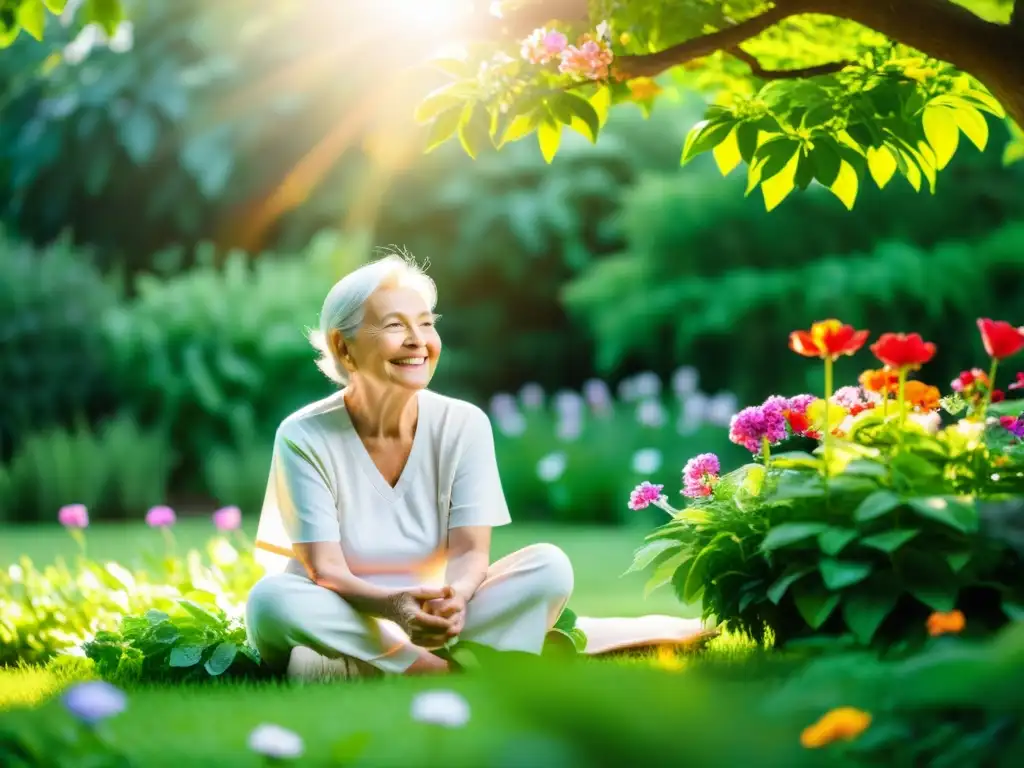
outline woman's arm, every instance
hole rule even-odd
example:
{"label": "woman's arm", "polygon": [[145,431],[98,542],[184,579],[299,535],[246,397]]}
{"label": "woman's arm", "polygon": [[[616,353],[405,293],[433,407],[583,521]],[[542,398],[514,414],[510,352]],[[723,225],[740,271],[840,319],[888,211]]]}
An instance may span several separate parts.
{"label": "woman's arm", "polygon": [[449,535],[448,562],[445,581],[456,595],[466,601],[470,600],[485,578],[490,562],[491,526],[466,526],[452,529]]}

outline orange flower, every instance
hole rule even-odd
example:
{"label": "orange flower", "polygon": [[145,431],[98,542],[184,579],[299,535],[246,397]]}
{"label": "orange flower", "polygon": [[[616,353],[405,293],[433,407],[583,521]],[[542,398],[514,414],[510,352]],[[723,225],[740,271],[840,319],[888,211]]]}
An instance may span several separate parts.
{"label": "orange flower", "polygon": [[869,713],[850,707],[841,707],[830,711],[815,723],[804,729],[801,735],[801,746],[811,749],[823,747],[838,740],[851,741],[857,737],[870,726],[872,717]]}
{"label": "orange flower", "polygon": [[937,409],[939,405],[940,395],[938,388],[919,381],[913,380],[906,382],[905,386],[904,395],[906,402],[912,406],[921,410],[930,411]]}
{"label": "orange flower", "polygon": [[929,634],[933,637],[948,633],[956,634],[962,631],[965,626],[965,616],[960,610],[955,610],[947,613],[939,612],[935,612],[930,615],[927,621],[927,627]]}
{"label": "orange flower", "polygon": [[915,370],[931,360],[936,351],[936,344],[929,342],[924,342],[920,334],[885,333],[871,346],[871,350],[880,361],[890,368],[899,369]]}
{"label": "orange flower", "polygon": [[803,356],[834,360],[843,355],[852,355],[862,347],[868,338],[869,330],[856,331],[852,326],[843,324],[838,319],[828,319],[813,324],[810,331],[795,331],[790,334],[789,345],[791,350]]}
{"label": "orange flower", "polygon": [[899,378],[897,372],[884,368],[880,369],[873,369],[864,371],[859,378],[860,385],[867,391],[883,394],[892,394],[897,391]]}

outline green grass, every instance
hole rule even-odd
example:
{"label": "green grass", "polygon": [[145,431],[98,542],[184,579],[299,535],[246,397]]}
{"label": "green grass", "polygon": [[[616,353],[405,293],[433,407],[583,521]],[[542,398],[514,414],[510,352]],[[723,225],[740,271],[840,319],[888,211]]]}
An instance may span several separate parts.
{"label": "green grass", "polygon": [[[108,724],[115,742],[142,765],[163,765],[186,756],[190,765],[258,765],[246,746],[247,735],[261,722],[275,723],[302,733],[311,764],[325,764],[335,742],[346,734],[365,730],[373,736],[374,765],[407,765],[412,753],[420,754],[430,735],[409,721],[410,702],[417,691],[440,687],[457,689],[471,701],[474,726],[469,734],[451,734],[451,752],[446,751],[445,766],[480,765],[491,762],[495,753],[516,740],[520,723],[503,701],[509,689],[499,690],[487,678],[460,677],[435,680],[402,678],[334,685],[291,685],[283,683],[216,683],[199,686],[143,686],[130,691],[130,708]],[[498,557],[533,542],[546,541],[562,546],[576,567],[576,590],[571,605],[580,614],[604,616],[655,613],[694,615],[696,610],[679,605],[667,589],[643,600],[644,575],[621,577],[641,536],[633,530],[515,525],[495,531],[494,556]],[[69,682],[90,674],[71,665],[57,669],[29,668],[0,670],[0,710],[45,704],[46,718],[67,718],[53,699]],[[53,527],[9,528],[0,533],[0,566],[5,567],[25,554],[40,563],[75,555],[78,547],[63,530]],[[131,563],[145,550],[164,545],[158,533],[140,525],[95,524],[88,531],[89,555]],[[175,528],[178,548],[201,546],[212,531],[206,520],[185,520]],[[615,663],[588,661],[584,664],[626,668],[644,676],[657,659],[630,656]],[[718,645],[718,658],[728,663],[743,656],[742,646],[724,639]],[[534,680],[516,678],[502,686],[541,686],[553,684],[548,675],[540,673]],[[677,672],[691,663],[685,660],[667,665]]]}
{"label": "green grass", "polygon": [[[642,533],[638,530],[578,526],[512,525],[495,530],[492,551],[495,559],[529,544],[547,541],[560,546],[574,563],[576,588],[570,605],[578,614],[594,616],[634,616],[653,613],[689,616],[698,615],[698,609],[680,605],[669,589],[661,589],[644,600],[643,589],[647,575],[641,574],[620,575],[628,568],[634,550],[642,541]],[[0,529],[0,567],[5,568],[24,554],[38,564],[50,562],[59,557],[72,558],[77,552],[77,545],[64,530],[55,526],[9,527]],[[88,550],[91,557],[128,563],[135,561],[144,550],[164,547],[160,534],[140,523],[100,524],[88,528]],[[181,551],[202,546],[213,531],[207,519],[185,519],[174,528],[177,545]],[[251,538],[256,531],[253,524],[246,532]]]}

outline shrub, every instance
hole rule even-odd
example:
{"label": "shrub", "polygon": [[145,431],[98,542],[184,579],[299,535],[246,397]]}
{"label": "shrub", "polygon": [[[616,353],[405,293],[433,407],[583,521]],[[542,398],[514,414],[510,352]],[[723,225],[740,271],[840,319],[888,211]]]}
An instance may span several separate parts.
{"label": "shrub", "polygon": [[81,424],[73,430],[49,429],[27,437],[7,466],[0,466],[0,519],[21,522],[53,520],[60,506],[70,503],[86,504],[96,519],[137,516],[148,507],[164,500],[175,456],[165,435],[159,431],[143,432],[130,416],[122,415],[101,423],[95,431]]}
{"label": "shrub", "polygon": [[92,265],[90,255],[75,249],[65,239],[39,251],[0,232],[0,390],[3,394],[3,406],[0,410],[0,460],[10,456],[19,443],[33,431],[64,424],[77,416],[92,418],[105,411],[113,400],[113,383],[108,352],[101,328],[103,317],[118,301],[118,292]]}
{"label": "shrub", "polygon": [[183,459],[182,469],[190,480],[201,477],[202,460],[218,446],[239,447],[256,435],[271,437],[282,418],[292,411],[331,392],[332,386],[314,364],[315,354],[303,334],[302,325],[315,327],[325,294],[338,277],[357,266],[367,254],[359,245],[343,242],[332,234],[315,239],[303,254],[293,257],[262,255],[251,260],[239,251],[228,255],[221,266],[214,263],[213,247],[201,248],[200,265],[186,273],[165,279],[151,276],[138,279],[138,297],[112,315],[104,327],[116,354],[117,369],[127,388],[127,406],[142,422],[166,428]]}
{"label": "shrub", "polygon": [[219,504],[234,504],[246,513],[258,515],[261,511],[268,479],[272,450],[272,442],[257,440],[250,444],[243,444],[236,448],[216,447],[203,459],[203,483]]}
{"label": "shrub", "polygon": [[[671,511],[674,519],[652,534],[635,559],[634,568],[654,567],[653,585],[670,583],[687,604],[703,598],[704,612],[761,641],[770,630],[777,645],[823,637],[887,648],[922,642],[929,613],[959,610],[971,617],[969,630],[985,633],[1020,615],[1024,604],[1024,554],[1008,536],[992,535],[1024,492],[1024,446],[1021,441],[1020,400],[990,405],[992,390],[987,374],[966,372],[974,382],[941,402],[948,412],[968,415],[942,428],[937,390],[925,399],[919,382],[904,383],[910,364],[899,371],[897,384],[863,378],[868,390],[846,387],[824,398],[776,398],[736,415],[730,430],[733,441],[742,442],[761,459],[719,479],[714,471],[698,470],[691,506],[679,513],[652,493],[643,498]],[[821,436],[814,454],[796,451],[773,456],[771,446],[788,436]],[[822,351],[829,383],[834,355],[848,352]],[[883,361],[893,359],[881,345],[872,348]],[[1024,345],[1024,330],[1004,328]],[[917,367],[935,353],[924,345]]]}

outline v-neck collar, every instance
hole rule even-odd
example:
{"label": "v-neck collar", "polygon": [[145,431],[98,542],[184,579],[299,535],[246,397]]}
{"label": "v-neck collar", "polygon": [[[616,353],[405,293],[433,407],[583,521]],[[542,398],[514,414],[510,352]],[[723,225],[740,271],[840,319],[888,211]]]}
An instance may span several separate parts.
{"label": "v-neck collar", "polygon": [[348,427],[346,444],[350,455],[373,485],[380,495],[389,501],[396,501],[403,496],[414,477],[418,472],[419,456],[428,437],[427,419],[429,408],[424,408],[423,399],[418,391],[416,397],[418,410],[416,427],[409,456],[394,488],[381,473],[358,433],[344,400],[344,392],[341,399]]}

